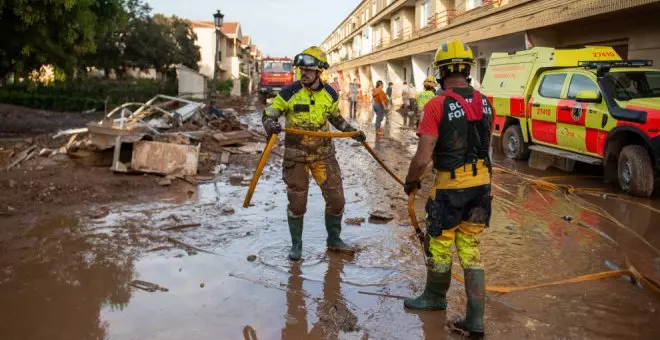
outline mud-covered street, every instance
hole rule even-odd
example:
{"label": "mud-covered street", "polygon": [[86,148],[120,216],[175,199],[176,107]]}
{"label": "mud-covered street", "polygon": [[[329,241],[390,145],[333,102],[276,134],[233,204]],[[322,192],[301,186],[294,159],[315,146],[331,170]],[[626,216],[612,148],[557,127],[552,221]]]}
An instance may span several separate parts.
{"label": "mud-covered street", "polygon": [[[132,200],[38,209],[23,214],[0,217],[0,339],[460,339],[445,329],[445,320],[465,313],[464,286],[454,279],[448,294],[449,307],[446,312],[409,312],[400,299],[423,291],[425,274],[424,259],[407,214],[407,197],[400,186],[352,139],[335,140],[344,183],[346,207],[343,238],[361,246],[355,257],[325,252],[324,200],[316,183],[311,186],[303,236],[303,263],[294,265],[286,258],[290,241],[286,220],[286,190],[281,178],[281,157],[272,155],[248,209],[241,206],[259,155],[238,155],[213,182],[140,195],[139,188]],[[626,196],[594,177],[599,170],[581,166],[573,173],[530,170],[525,164],[497,159],[498,166],[535,176],[562,176],[551,181],[595,190],[567,194],[562,190],[542,190],[515,174],[495,171],[493,219],[481,242],[488,286],[516,287],[560,280],[611,270],[634,268],[651,279],[660,282],[660,202],[658,198],[638,199]],[[487,339],[657,339],[660,332],[660,296],[625,275],[507,293],[488,292],[485,318]],[[418,139],[398,112],[391,112],[385,122],[386,138],[375,140],[371,114],[365,103],[356,123],[367,133],[367,140],[400,177],[404,177]],[[240,117],[254,129],[260,129],[260,114],[254,113]],[[386,221],[370,218],[371,211],[392,212],[394,219]],[[417,199],[417,214],[423,219],[423,199]],[[455,258],[454,271],[463,274]],[[612,215],[608,219],[597,207]]]}

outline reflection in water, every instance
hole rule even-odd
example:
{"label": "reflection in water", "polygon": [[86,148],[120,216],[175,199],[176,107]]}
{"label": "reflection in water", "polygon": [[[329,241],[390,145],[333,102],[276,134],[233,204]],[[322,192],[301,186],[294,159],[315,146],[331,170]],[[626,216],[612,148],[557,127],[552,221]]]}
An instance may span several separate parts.
{"label": "reflection in water", "polygon": [[13,240],[12,244],[2,244],[3,255],[0,259],[0,267],[7,270],[0,271],[0,317],[0,335],[4,339],[105,339],[108,325],[100,320],[100,311],[102,307],[109,304],[113,308],[124,309],[131,297],[131,291],[127,284],[131,279],[134,267],[130,256],[117,250],[111,238],[100,235],[89,236],[79,227],[78,220],[66,217],[56,217],[42,222],[22,238]]}
{"label": "reflection in water", "polygon": [[442,311],[429,311],[425,312],[419,312],[417,313],[421,322],[423,335],[425,340],[435,340],[446,339],[448,334],[444,326],[446,322],[447,316],[446,312]]}
{"label": "reflection in water", "polygon": [[313,300],[317,307],[317,321],[308,333],[307,311],[305,300],[307,294],[303,288],[303,280],[300,262],[292,264],[288,283],[287,300],[287,311],[285,317],[285,324],[280,337],[285,340],[298,339],[339,339],[339,332],[353,332],[358,331],[357,318],[347,305],[347,301],[341,293],[341,275],[343,271],[346,255],[334,253],[328,253],[329,260],[328,267],[323,283],[323,300]]}

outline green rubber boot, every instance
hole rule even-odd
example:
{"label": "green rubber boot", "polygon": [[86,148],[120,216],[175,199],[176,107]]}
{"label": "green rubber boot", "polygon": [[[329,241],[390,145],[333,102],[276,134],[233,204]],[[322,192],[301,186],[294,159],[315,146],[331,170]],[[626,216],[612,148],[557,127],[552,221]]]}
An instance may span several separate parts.
{"label": "green rubber boot", "polygon": [[341,226],[343,215],[333,215],[325,214],[325,221],[326,229],[328,234],[327,241],[327,248],[332,251],[337,251],[349,253],[354,253],[355,249],[351,246],[345,243],[340,237],[342,226]]}
{"label": "green rubber boot", "polygon": [[484,339],[484,325],[483,320],[485,308],[485,274],[483,269],[465,269],[465,287],[467,299],[467,306],[466,317],[450,322],[449,327],[472,339]]}
{"label": "green rubber boot", "polygon": [[427,269],[427,280],[425,290],[419,297],[413,298],[409,298],[404,301],[404,306],[414,310],[446,310],[447,304],[446,294],[451,282],[451,270],[447,272],[438,272]]}
{"label": "green rubber boot", "polygon": [[302,243],[303,223],[304,217],[293,218],[295,217],[288,217],[288,223],[292,241],[292,245],[288,256],[290,260],[294,261],[298,261],[301,259],[302,251]]}

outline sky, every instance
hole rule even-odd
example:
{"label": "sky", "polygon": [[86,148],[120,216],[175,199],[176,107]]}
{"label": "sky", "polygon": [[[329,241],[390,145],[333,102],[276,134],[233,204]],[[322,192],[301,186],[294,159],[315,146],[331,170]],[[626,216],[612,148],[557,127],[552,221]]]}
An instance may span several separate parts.
{"label": "sky", "polygon": [[243,35],[249,35],[254,43],[267,55],[275,57],[292,57],[311,45],[320,45],[323,41],[350,13],[360,2],[360,0],[332,0],[328,1],[310,0],[145,0],[153,9],[153,13],[161,13],[167,15],[174,15],[192,20],[199,20],[212,21],[214,12],[219,9],[225,15],[224,21],[240,21]]}

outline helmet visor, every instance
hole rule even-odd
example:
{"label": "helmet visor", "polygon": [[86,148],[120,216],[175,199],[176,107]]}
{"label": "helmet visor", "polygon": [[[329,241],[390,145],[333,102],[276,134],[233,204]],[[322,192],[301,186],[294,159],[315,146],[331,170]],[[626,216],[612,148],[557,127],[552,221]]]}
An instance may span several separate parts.
{"label": "helmet visor", "polygon": [[312,56],[307,54],[299,54],[295,56],[293,65],[296,67],[307,68],[311,68],[316,69],[320,68],[321,64],[319,60]]}

